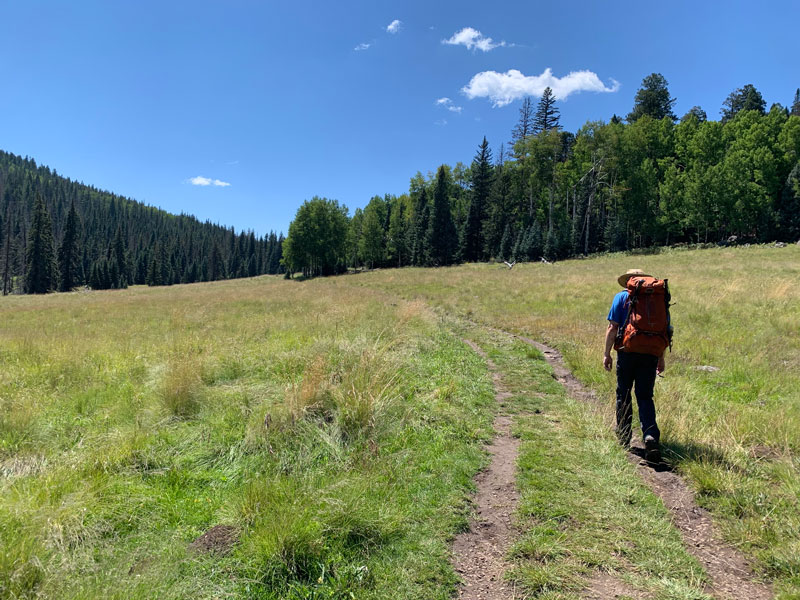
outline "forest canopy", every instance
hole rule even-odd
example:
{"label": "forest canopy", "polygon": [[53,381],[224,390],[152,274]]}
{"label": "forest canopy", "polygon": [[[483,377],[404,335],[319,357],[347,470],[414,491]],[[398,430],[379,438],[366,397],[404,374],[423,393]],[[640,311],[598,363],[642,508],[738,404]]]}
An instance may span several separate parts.
{"label": "forest canopy", "polygon": [[[373,197],[365,208],[355,210],[345,235],[347,260],[343,267],[434,266],[466,261],[558,259],[601,251],[617,251],[681,243],[797,241],[800,231],[800,89],[795,94],[790,110],[776,103],[767,111],[764,99],[751,83],[733,92],[723,101],[720,121],[709,120],[704,109],[696,105],[678,120],[665,77],[655,72],[644,79],[625,121],[615,115],[609,122],[588,122],[574,134],[561,129],[557,99],[548,87],[536,107],[529,97],[523,100],[510,143],[493,153],[484,137],[470,165],[443,166],[425,176],[418,172],[411,180],[408,194]],[[294,239],[291,227],[288,241],[298,253],[305,243]]]}

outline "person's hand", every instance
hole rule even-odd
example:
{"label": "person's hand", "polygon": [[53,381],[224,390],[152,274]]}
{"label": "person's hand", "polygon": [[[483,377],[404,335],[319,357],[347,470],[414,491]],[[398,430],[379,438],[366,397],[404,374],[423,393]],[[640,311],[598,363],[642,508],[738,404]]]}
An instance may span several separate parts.
{"label": "person's hand", "polygon": [[662,355],[658,358],[657,369],[657,374],[660,375],[664,372],[665,368],[665,359],[663,355]]}
{"label": "person's hand", "polygon": [[611,371],[613,364],[613,360],[610,354],[605,354],[604,357],[603,362],[603,366],[606,371]]}

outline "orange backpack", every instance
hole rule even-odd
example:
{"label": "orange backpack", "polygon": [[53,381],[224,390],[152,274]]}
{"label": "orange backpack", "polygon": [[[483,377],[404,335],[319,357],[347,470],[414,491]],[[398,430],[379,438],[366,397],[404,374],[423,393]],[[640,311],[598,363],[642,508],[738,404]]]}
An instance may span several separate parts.
{"label": "orange backpack", "polygon": [[631,277],[627,282],[628,300],[628,312],[625,322],[620,325],[614,347],[618,350],[661,356],[665,349],[672,346],[672,328],[669,315],[670,297],[667,279],[661,280],[651,277]]}

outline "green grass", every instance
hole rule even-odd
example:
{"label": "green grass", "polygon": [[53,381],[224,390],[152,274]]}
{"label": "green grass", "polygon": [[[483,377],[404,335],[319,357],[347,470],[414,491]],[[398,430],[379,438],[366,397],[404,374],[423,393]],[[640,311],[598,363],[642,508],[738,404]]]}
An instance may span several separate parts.
{"label": "green grass", "polygon": [[[487,460],[481,446],[491,435],[494,390],[485,363],[458,339],[466,332],[487,348],[504,373],[518,412],[513,431],[522,438],[519,468],[521,537],[511,552],[516,586],[539,598],[574,598],[596,570],[609,571],[652,598],[700,598],[704,574],[683,549],[663,507],[643,486],[613,439],[613,377],[600,366],[606,316],[618,274],[636,266],[670,279],[675,302],[676,346],[655,395],[668,459],[688,478],[730,542],[745,550],[784,600],[800,594],[800,293],[800,247],[676,251],[637,257],[614,255],[547,265],[467,265],[455,268],[390,270],[302,282],[263,278],[176,287],[0,298],[0,597],[83,598],[450,598],[458,580],[448,560],[452,536],[467,525],[472,477]],[[465,324],[464,318],[528,335],[559,346],[574,372],[608,402],[593,408],[567,399],[537,352]],[[227,555],[191,553],[187,544],[218,523],[237,526],[241,538]],[[713,374],[696,370],[701,364],[719,367]]]}
{"label": "green grass", "polygon": [[[164,289],[3,299],[0,309],[2,347],[0,456],[4,477],[0,486],[0,596],[10,598],[176,598],[193,597],[314,598],[449,598],[457,581],[449,562],[449,539],[466,524],[467,498],[474,474],[486,459],[480,447],[490,434],[492,390],[484,365],[421,304],[393,302],[363,291],[334,295],[325,280],[302,286],[272,278]],[[227,556],[190,553],[188,543],[217,523],[237,526],[241,540]]]}
{"label": "green grass", "polygon": [[[601,365],[605,321],[613,294],[619,290],[615,277],[633,267],[670,279],[674,304],[672,315],[676,328],[674,352],[667,355],[667,373],[656,385],[656,407],[668,458],[697,490],[700,504],[712,511],[727,540],[755,558],[757,571],[774,582],[779,599],[800,596],[800,285],[800,246],[782,248],[759,246],[692,251],[672,250],[645,256],[610,255],[549,265],[524,263],[510,270],[494,265],[471,265],[439,270],[407,269],[360,275],[357,284],[408,299],[420,299],[449,313],[540,339],[558,347],[577,376],[606,400],[607,427],[613,417],[613,375],[604,372]],[[696,369],[706,364],[720,368],[710,374]]]}

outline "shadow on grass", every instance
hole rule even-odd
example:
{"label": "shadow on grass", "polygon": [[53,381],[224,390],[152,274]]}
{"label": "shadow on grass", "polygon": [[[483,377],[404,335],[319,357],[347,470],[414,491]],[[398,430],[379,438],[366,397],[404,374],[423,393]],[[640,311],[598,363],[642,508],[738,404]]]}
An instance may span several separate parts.
{"label": "shadow on grass", "polygon": [[685,462],[692,462],[718,466],[730,471],[743,472],[742,466],[733,463],[726,457],[724,453],[709,445],[693,442],[687,442],[672,440],[661,444],[662,453],[673,469]]}
{"label": "shadow on grass", "polygon": [[647,460],[645,448],[633,446],[629,449],[630,453],[638,458],[651,469],[657,472],[675,472],[682,463],[691,462],[717,466],[734,472],[745,472],[742,467],[729,461],[722,452],[708,445],[690,442],[682,442],[670,440],[661,444],[661,452],[662,458],[660,462],[654,463]]}

